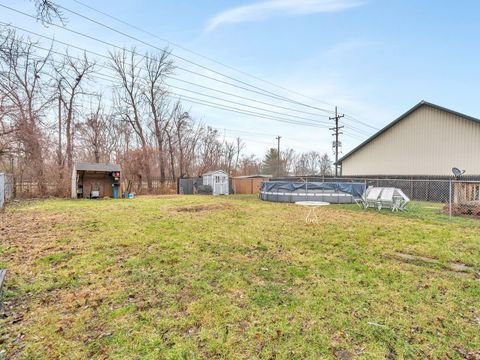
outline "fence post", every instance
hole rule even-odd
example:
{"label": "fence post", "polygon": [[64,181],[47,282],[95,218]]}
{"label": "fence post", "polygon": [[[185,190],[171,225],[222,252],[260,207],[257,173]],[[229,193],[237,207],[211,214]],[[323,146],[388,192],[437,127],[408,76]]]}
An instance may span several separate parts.
{"label": "fence post", "polygon": [[452,218],[452,181],[450,178],[449,183],[449,219],[451,222]]}
{"label": "fence post", "polygon": [[306,177],[305,180],[305,201],[308,201],[308,177]]}
{"label": "fence post", "polygon": [[2,173],[0,173],[0,210],[3,209],[5,201],[6,183],[6,174]]}

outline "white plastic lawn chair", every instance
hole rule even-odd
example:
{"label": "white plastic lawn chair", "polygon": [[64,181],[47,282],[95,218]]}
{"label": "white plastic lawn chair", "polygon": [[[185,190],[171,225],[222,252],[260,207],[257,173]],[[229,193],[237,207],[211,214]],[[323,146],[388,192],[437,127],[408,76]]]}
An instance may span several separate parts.
{"label": "white plastic lawn chair", "polygon": [[396,206],[394,198],[395,192],[395,188],[391,188],[387,187],[386,188],[382,188],[381,194],[378,200],[378,203],[377,208],[379,211],[383,208],[388,208],[392,209],[393,212]]}
{"label": "white plastic lawn chair", "polygon": [[378,201],[380,194],[381,196],[382,188],[376,187],[372,187],[368,189],[367,190],[365,194],[364,207],[366,209],[370,207],[377,208],[378,206]]}
{"label": "white plastic lawn chair", "polygon": [[362,208],[366,209],[367,207],[367,201],[366,199],[372,187],[368,187],[360,198],[355,198],[354,200],[357,205]]}
{"label": "white plastic lawn chair", "polygon": [[395,189],[394,198],[394,207],[392,207],[392,211],[407,211],[406,206],[410,201],[409,197],[405,195],[403,191],[401,189],[397,188]]}

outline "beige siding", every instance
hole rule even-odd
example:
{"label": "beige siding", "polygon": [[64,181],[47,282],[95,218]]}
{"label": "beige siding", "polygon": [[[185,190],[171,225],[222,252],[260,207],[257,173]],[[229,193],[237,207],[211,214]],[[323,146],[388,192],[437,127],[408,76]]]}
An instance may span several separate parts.
{"label": "beige siding", "polygon": [[451,167],[457,167],[466,170],[466,175],[480,175],[480,124],[456,115],[428,106],[422,106],[382,134],[344,160],[342,164],[342,175],[346,176],[351,175],[451,175]]}

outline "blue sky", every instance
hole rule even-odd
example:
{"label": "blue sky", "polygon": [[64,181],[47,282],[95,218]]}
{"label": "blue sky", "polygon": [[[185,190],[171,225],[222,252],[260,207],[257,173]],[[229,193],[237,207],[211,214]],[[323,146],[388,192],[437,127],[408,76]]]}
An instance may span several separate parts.
{"label": "blue sky", "polygon": [[[480,2],[471,0],[456,1],[412,0],[278,0],[215,1],[169,0],[103,1],[81,0],[88,4],[197,52],[318,100],[318,102],[289,93],[173,47],[174,53],[274,92],[311,105],[331,109],[334,103],[341,110],[379,129],[423,99],[480,118],[479,97],[480,69],[478,58],[480,54]],[[247,139],[247,152],[262,156],[269,144],[275,145],[274,135],[283,135],[286,146],[302,151],[314,150],[331,152],[332,137],[327,129],[289,125],[265,119],[258,119],[192,104],[192,113],[206,123],[217,127],[250,132],[242,133],[224,130],[225,137],[240,136]],[[50,28],[45,29],[30,20],[2,9],[0,20],[34,29],[97,51],[107,52],[106,46]],[[131,46],[133,41],[67,14],[70,28],[97,36],[122,46]],[[60,4],[88,15],[161,47],[167,44],[107,19],[71,0],[57,0]],[[374,131],[349,119],[345,124],[347,131],[356,135],[342,137],[345,153]],[[258,98],[254,95],[178,71],[178,77],[242,95]],[[31,11],[33,5],[25,0],[2,0],[3,4]],[[363,131],[348,129],[352,124]],[[140,44],[138,49],[148,49]],[[293,105],[277,102],[287,107]]]}

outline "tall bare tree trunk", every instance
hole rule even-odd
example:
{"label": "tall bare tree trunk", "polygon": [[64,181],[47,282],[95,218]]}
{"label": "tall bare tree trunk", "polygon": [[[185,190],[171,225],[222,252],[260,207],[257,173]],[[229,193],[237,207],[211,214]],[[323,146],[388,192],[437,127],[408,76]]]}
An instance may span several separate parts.
{"label": "tall bare tree trunk", "polygon": [[170,58],[170,52],[166,49],[159,54],[151,54],[145,59],[147,72],[146,77],[146,88],[143,95],[150,108],[150,117],[153,122],[157,146],[159,169],[160,167],[160,180],[163,185],[165,181],[165,166],[164,143],[164,136],[165,128],[168,124],[164,124],[165,104],[166,91],[164,88],[164,80],[167,74],[173,73],[174,67],[173,61]]}
{"label": "tall bare tree trunk", "polygon": [[141,144],[143,158],[142,165],[147,181],[148,191],[153,192],[153,186],[151,170],[149,162],[149,149],[145,134],[144,127],[142,123],[140,108],[142,101],[141,95],[143,90],[142,85],[139,79],[141,75],[139,70],[136,65],[139,61],[137,52],[133,49],[130,53],[129,59],[127,62],[127,49],[122,50],[114,53],[110,53],[111,65],[117,76],[122,89],[117,92],[119,102],[122,104],[123,110],[122,116],[132,127],[139,139]]}

